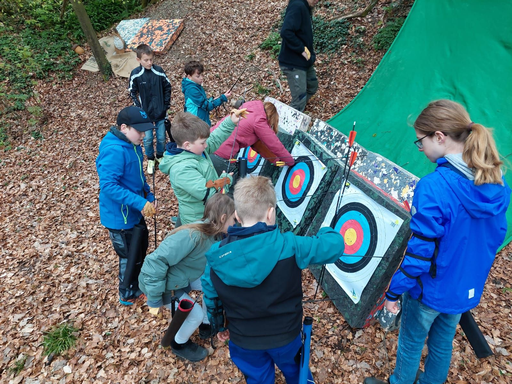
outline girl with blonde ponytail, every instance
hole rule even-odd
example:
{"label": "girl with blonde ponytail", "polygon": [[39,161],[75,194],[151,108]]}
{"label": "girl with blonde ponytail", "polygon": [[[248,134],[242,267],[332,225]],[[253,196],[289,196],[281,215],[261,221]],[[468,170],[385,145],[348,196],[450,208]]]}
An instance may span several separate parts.
{"label": "girl with blonde ponytail", "polygon": [[[416,135],[415,145],[433,162],[437,163],[436,170],[419,181],[416,187],[412,206],[410,227],[412,234],[403,262],[393,277],[386,295],[386,308],[395,314],[399,310],[397,302],[402,295],[402,322],[399,336],[396,367],[389,380],[390,384],[421,383],[445,383],[448,374],[452,351],[452,343],[461,314],[477,306],[483,293],[484,285],[498,249],[503,241],[507,230],[506,213],[510,200],[511,190],[502,177],[500,157],[490,130],[480,124],[473,122],[463,106],[450,100],[438,100],[430,103],[420,114],[414,124]],[[425,363],[425,372],[418,371],[424,344],[427,337],[428,354]],[[389,382],[367,377],[364,384],[379,384]]]}

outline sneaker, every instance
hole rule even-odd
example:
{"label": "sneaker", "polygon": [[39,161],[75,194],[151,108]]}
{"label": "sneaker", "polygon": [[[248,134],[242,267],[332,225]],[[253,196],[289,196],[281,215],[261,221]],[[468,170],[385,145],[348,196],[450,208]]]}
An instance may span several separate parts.
{"label": "sneaker", "polygon": [[189,340],[184,344],[178,344],[173,340],[171,343],[171,350],[175,355],[192,362],[197,362],[202,360],[208,356],[208,352],[205,348],[198,345]]}
{"label": "sneaker", "polygon": [[130,306],[134,304],[135,304],[136,298],[128,299],[123,298],[119,298],[120,305],[121,304],[126,306]]}
{"label": "sneaker", "polygon": [[389,382],[390,381],[386,381],[380,380],[374,377],[370,377],[365,379],[363,383],[364,384],[388,384]]}
{"label": "sneaker", "polygon": [[204,324],[204,323],[199,326],[199,335],[200,339],[204,340],[208,339],[213,336],[212,333],[212,329],[210,324]]}
{"label": "sneaker", "polygon": [[171,216],[171,223],[175,225],[177,221],[177,216]]}
{"label": "sneaker", "polygon": [[147,173],[151,175],[154,173],[155,165],[155,160],[148,160],[147,167]]}

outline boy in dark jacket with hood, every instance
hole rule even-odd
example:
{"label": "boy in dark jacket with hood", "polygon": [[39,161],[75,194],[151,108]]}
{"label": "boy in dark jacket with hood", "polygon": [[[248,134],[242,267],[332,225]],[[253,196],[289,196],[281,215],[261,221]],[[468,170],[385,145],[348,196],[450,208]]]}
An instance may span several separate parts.
{"label": "boy in dark jacket with hood", "polygon": [[[282,371],[288,384],[299,383],[299,365],[295,359],[301,347],[302,303],[302,291],[301,270],[312,264],[334,263],[344,253],[344,241],[342,236],[331,228],[322,228],[315,237],[297,236],[290,232],[281,233],[275,224],[276,195],[270,179],[260,176],[240,180],[234,188],[235,216],[242,226],[228,228],[228,237],[213,246],[206,255],[207,265],[201,282],[212,328],[219,331],[218,337],[222,342],[230,338],[229,346],[231,358],[245,376],[248,384],[275,383],[275,364]],[[224,331],[220,304],[225,310],[228,328]]]}
{"label": "boy in dark jacket with hood", "polygon": [[204,79],[203,75],[204,67],[199,61],[191,61],[186,63],[184,71],[186,75],[182,81],[182,91],[185,99],[184,112],[188,112],[198,117],[210,126],[212,125],[209,116],[209,112],[228,101],[228,98],[231,94],[229,90],[216,99],[211,98],[207,98],[206,93],[202,85]]}
{"label": "boy in dark jacket with hood", "polygon": [[[115,250],[119,257],[119,287],[120,303],[124,305],[132,305],[142,293],[138,286],[138,273],[133,263],[130,268],[133,272],[131,277],[125,275],[128,265],[138,260],[129,260],[130,251],[135,247],[139,247],[138,252],[130,252],[134,255],[144,257],[146,253],[148,244],[148,232],[143,215],[151,217],[155,212],[155,207],[152,203],[155,199],[142,171],[143,156],[140,144],[145,132],[154,128],[145,111],[137,107],[132,106],[122,109],[117,118],[117,127],[113,126],[101,142],[96,163],[100,188],[99,203],[101,223],[109,230],[109,234]],[[136,231],[140,241],[131,241]]]}
{"label": "boy in dark jacket with hood", "polygon": [[[165,119],[170,106],[171,96],[171,86],[170,82],[162,68],[153,64],[154,54],[150,47],[143,43],[136,48],[137,60],[141,65],[131,72],[129,83],[129,92],[135,106],[143,109],[154,124],[156,129],[156,161],[159,162],[163,156],[166,142],[165,131]],[[148,174],[153,174],[155,166],[155,156],[153,144],[153,129],[146,131],[144,142],[145,153],[148,160],[147,169]]]}
{"label": "boy in dark jacket with hood", "polygon": [[316,57],[313,46],[312,9],[318,2],[318,0],[290,0],[287,8],[280,34],[282,39],[282,44],[278,59],[280,68],[287,78],[292,98],[290,106],[302,112],[304,111],[307,102],[316,92],[318,88],[318,81],[314,65]]}

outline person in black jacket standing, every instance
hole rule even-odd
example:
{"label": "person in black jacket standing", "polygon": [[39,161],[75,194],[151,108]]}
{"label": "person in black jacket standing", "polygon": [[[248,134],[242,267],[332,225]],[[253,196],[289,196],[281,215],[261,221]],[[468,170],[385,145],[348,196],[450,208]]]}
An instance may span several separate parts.
{"label": "person in black jacket standing", "polygon": [[302,112],[304,109],[308,100],[315,94],[318,88],[318,81],[314,65],[316,56],[313,47],[312,8],[317,4],[319,0],[290,0],[288,4],[280,34],[282,39],[282,45],[278,60],[282,72],[286,75],[292,97],[290,106]]}
{"label": "person in black jacket standing", "polygon": [[[151,48],[145,44],[141,44],[136,48],[137,60],[141,65],[137,68],[133,69],[130,76],[129,85],[129,92],[135,106],[144,110],[155,126],[156,130],[156,161],[160,161],[163,156],[166,142],[165,131],[165,117],[170,106],[171,96],[171,86],[170,82],[162,68],[153,64],[154,54]],[[155,156],[153,144],[153,130],[148,130],[144,139],[144,147],[146,156],[148,160],[147,170],[148,174],[153,174],[155,166]]]}

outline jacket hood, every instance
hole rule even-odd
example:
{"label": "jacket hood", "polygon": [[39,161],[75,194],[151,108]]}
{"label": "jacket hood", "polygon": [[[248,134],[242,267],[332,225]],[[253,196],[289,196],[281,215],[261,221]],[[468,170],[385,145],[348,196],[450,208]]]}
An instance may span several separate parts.
{"label": "jacket hood", "polygon": [[[130,145],[133,145],[133,143],[115,126],[111,126],[110,130],[108,131],[111,133],[117,138]],[[108,139],[108,135],[106,138]],[[111,138],[112,140],[114,139],[112,138]]]}
{"label": "jacket hood", "polygon": [[188,151],[182,149],[177,147],[176,143],[172,142],[166,145],[166,151],[164,154],[164,156],[159,165],[159,170],[168,175],[169,175],[171,168],[176,164],[182,161],[189,161],[192,159],[199,160],[200,156]]}
{"label": "jacket hood", "polygon": [[200,87],[202,86],[189,79],[185,77],[182,80],[182,92],[185,93],[187,89],[196,87]]}
{"label": "jacket hood", "polygon": [[[488,218],[499,214],[505,212],[510,201],[510,196],[511,190],[504,180],[504,185],[496,184],[485,184],[476,186],[473,180],[468,179],[458,174],[447,168],[441,167],[437,167],[435,172],[440,172],[440,174],[446,181],[448,185],[471,217],[481,219]],[[447,161],[444,157],[436,162],[441,165]]]}
{"label": "jacket hood", "polygon": [[[227,238],[220,243],[215,243],[207,254],[207,258],[211,267],[223,282],[229,285],[245,288],[252,288],[261,284],[274,268],[280,259],[283,252],[280,251],[285,247],[284,240],[276,226],[268,226],[264,223],[259,222],[252,227],[229,227]],[[258,235],[256,240],[253,235]]]}

